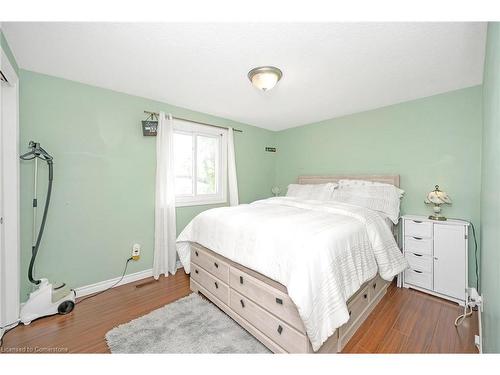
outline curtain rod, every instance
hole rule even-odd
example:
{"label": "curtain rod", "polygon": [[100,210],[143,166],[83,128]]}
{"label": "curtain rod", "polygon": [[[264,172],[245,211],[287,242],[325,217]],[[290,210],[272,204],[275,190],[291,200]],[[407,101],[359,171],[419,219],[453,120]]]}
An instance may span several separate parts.
{"label": "curtain rod", "polygon": [[[224,129],[229,129],[228,127],[220,126],[206,123],[192,120],[174,116],[171,117],[178,120],[181,120],[195,123],[208,126]],[[160,114],[159,113],[147,111],[144,111],[146,114],[158,116]],[[243,131],[239,129],[233,128],[233,131],[243,133]]]}

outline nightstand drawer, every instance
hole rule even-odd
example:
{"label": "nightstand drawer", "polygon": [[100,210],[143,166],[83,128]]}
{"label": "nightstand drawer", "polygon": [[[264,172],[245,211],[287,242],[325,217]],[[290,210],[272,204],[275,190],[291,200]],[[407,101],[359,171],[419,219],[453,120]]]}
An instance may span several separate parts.
{"label": "nightstand drawer", "polygon": [[424,271],[415,270],[410,268],[405,271],[404,276],[404,282],[409,284],[427,289],[432,290],[432,273],[422,272]]}
{"label": "nightstand drawer", "polygon": [[425,255],[408,252],[405,252],[405,257],[407,260],[409,264],[412,269],[421,271],[429,273],[433,273],[432,272],[433,261],[431,256],[427,256]]}
{"label": "nightstand drawer", "polygon": [[433,234],[433,223],[421,221],[417,220],[405,219],[404,227],[405,235],[408,236],[423,238],[432,238]]}
{"label": "nightstand drawer", "polygon": [[432,256],[433,242],[432,238],[426,238],[414,236],[410,236],[406,235],[404,239],[404,247],[405,253],[410,252],[424,255],[428,255]]}

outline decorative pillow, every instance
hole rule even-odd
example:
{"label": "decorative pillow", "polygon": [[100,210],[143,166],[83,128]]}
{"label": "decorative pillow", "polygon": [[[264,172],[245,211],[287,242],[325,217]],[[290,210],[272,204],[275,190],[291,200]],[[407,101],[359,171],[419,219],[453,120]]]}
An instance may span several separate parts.
{"label": "decorative pillow", "polygon": [[338,184],[334,183],[327,183],[323,184],[289,184],[286,196],[290,197],[294,197],[309,200],[322,200],[326,201],[331,200],[334,191]]}
{"label": "decorative pillow", "polygon": [[332,199],[338,201],[368,208],[379,212],[385,215],[395,224],[398,222],[400,210],[400,200],[404,191],[392,185],[388,184],[359,180],[339,180],[339,188],[335,190]]}
{"label": "decorative pillow", "polygon": [[396,186],[389,184],[371,181],[364,180],[346,179],[342,179],[338,181],[338,187],[340,188],[350,186],[348,187],[358,186],[356,187],[363,186],[378,186],[387,187],[391,190],[396,190],[394,191],[398,192],[400,198],[404,195],[405,191],[396,187]]}

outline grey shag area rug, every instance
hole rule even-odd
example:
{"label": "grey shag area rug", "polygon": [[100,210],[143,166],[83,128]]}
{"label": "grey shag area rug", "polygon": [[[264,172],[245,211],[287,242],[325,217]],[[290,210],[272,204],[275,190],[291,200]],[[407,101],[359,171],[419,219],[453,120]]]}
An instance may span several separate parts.
{"label": "grey shag area rug", "polygon": [[268,349],[217,307],[197,294],[193,293],[146,315],[114,328],[106,333],[106,341],[112,353],[271,353]]}

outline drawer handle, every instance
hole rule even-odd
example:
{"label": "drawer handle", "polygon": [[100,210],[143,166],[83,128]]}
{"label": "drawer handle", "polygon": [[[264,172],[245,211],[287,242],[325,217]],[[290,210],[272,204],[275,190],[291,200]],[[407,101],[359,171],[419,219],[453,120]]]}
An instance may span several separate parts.
{"label": "drawer handle", "polygon": [[240,301],[242,308],[246,307],[245,306],[244,302],[241,298]]}
{"label": "drawer handle", "polygon": [[376,289],[377,283],[374,283],[373,286],[374,289]]}
{"label": "drawer handle", "polygon": [[195,254],[198,258],[199,255],[197,251],[195,251]]}
{"label": "drawer handle", "polygon": [[240,276],[240,284],[243,284],[243,276]]}
{"label": "drawer handle", "polygon": [[281,336],[282,330],[283,332],[283,327],[280,325],[279,324],[277,331]]}
{"label": "drawer handle", "polygon": [[220,266],[216,263],[218,262],[214,262],[214,266],[217,268]]}
{"label": "drawer handle", "polygon": [[418,257],[422,257],[424,255],[420,254],[412,253],[413,255]]}
{"label": "drawer handle", "polygon": [[200,272],[196,269],[195,272],[197,274]]}
{"label": "drawer handle", "polygon": [[413,222],[419,224],[423,222],[419,220],[413,220]]}
{"label": "drawer handle", "polygon": [[422,274],[423,272],[422,271],[414,270],[413,270],[415,273]]}
{"label": "drawer handle", "polygon": [[364,299],[367,299],[368,295],[366,294],[363,295]]}
{"label": "drawer handle", "polygon": [[422,238],[421,237],[417,237],[413,236],[414,239],[417,240],[422,240]]}
{"label": "drawer handle", "polygon": [[283,300],[280,298],[276,298],[276,303],[282,305],[283,305]]}
{"label": "drawer handle", "polygon": [[349,317],[351,317],[352,313],[352,311],[349,311]]}
{"label": "drawer handle", "polygon": [[218,289],[218,283],[216,282],[214,282],[216,289]]}

